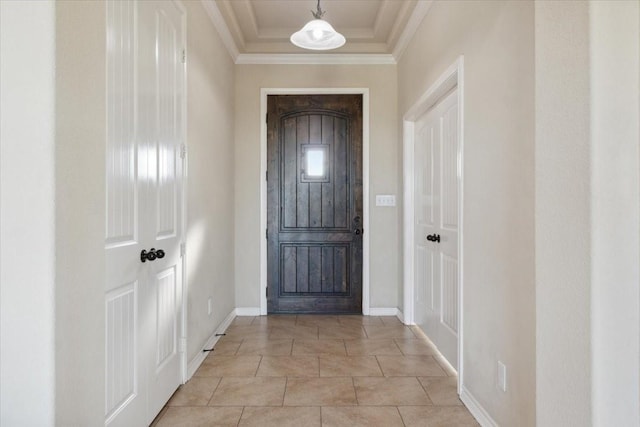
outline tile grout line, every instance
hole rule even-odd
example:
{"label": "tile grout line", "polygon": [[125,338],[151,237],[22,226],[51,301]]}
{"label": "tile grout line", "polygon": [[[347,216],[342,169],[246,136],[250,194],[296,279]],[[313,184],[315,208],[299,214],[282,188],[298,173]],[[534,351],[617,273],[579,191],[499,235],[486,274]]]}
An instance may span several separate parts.
{"label": "tile grout line", "polygon": [[354,390],[354,394],[356,399],[356,406],[359,407],[360,405],[358,398],[357,391],[355,383],[355,377],[352,376],[351,378],[352,380],[352,385]]}
{"label": "tile grout line", "polygon": [[403,417],[402,418],[402,414],[399,409],[399,406],[396,406],[396,409],[400,417],[402,423],[404,427],[408,426],[407,425]]}
{"label": "tile grout line", "polygon": [[209,407],[215,393],[220,385],[222,381],[222,377],[220,377],[206,405],[208,407]]}
{"label": "tile grout line", "polygon": [[419,377],[416,376],[416,379],[424,391],[428,399],[432,406],[438,406],[436,405],[435,405],[428,391],[422,382],[423,381],[420,381]]}
{"label": "tile grout line", "polygon": [[374,356],[379,367],[381,372],[382,372],[382,377],[387,378],[388,378],[385,373],[384,369],[382,367],[378,358],[378,355],[374,355]]}
{"label": "tile grout line", "polygon": [[261,365],[264,356],[260,355],[260,360],[258,364],[254,373],[253,377],[257,377],[257,374]]}
{"label": "tile grout line", "polygon": [[242,410],[240,414],[240,417],[238,419],[238,423],[237,421],[236,427],[238,427],[239,426],[244,413],[246,407],[244,406],[243,405]]}
{"label": "tile grout line", "polygon": [[392,338],[392,340],[394,343],[394,344],[398,349],[403,356],[406,356],[405,352],[400,347],[397,342],[397,338]]}
{"label": "tile grout line", "polygon": [[234,356],[238,356],[239,354],[239,352],[242,346],[245,342],[245,338],[241,339],[240,344],[236,350],[233,354]]}
{"label": "tile grout line", "polygon": [[285,376],[285,386],[283,395],[282,400],[282,406],[284,409],[285,405],[284,404],[287,391],[288,385],[288,376]]}

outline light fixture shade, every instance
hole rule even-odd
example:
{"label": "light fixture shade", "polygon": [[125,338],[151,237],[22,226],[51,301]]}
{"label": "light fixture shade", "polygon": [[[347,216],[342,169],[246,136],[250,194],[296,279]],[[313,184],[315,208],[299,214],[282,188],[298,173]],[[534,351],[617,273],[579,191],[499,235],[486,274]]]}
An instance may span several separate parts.
{"label": "light fixture shade", "polygon": [[315,19],[310,21],[299,31],[291,35],[290,40],[296,46],[307,49],[318,50],[329,50],[338,48],[344,45],[346,41],[345,37],[334,29],[328,22],[321,19]]}

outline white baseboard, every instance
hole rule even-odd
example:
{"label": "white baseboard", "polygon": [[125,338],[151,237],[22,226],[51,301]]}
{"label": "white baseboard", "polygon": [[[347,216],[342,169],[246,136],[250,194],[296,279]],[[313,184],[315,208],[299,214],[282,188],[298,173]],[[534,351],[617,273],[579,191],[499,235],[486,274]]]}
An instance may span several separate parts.
{"label": "white baseboard", "polygon": [[209,353],[203,352],[204,349],[212,348],[220,338],[217,334],[221,334],[224,333],[236,316],[236,311],[234,308],[229,314],[223,321],[216,330],[209,338],[197,355],[188,363],[187,372],[187,381],[192,377],[205,359]]}
{"label": "white baseboard", "polygon": [[234,310],[236,311],[235,312],[236,316],[259,316],[261,315],[259,307],[239,307]]}
{"label": "white baseboard", "polygon": [[399,311],[397,308],[376,308],[370,307],[369,311],[369,315],[372,316],[397,316]]}
{"label": "white baseboard", "polygon": [[404,313],[399,309],[397,309],[397,313],[396,316],[404,325]]}
{"label": "white baseboard", "polygon": [[460,398],[470,412],[475,418],[482,427],[498,427],[498,425],[492,418],[489,414],[468,390],[463,385],[461,388]]}

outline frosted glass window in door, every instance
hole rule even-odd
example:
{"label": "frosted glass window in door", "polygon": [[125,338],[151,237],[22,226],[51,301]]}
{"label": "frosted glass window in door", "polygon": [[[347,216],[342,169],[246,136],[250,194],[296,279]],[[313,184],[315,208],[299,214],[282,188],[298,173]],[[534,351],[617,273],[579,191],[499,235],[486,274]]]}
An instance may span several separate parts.
{"label": "frosted glass window in door", "polygon": [[306,150],[306,175],[309,177],[325,177],[325,151],[322,149],[311,148]]}

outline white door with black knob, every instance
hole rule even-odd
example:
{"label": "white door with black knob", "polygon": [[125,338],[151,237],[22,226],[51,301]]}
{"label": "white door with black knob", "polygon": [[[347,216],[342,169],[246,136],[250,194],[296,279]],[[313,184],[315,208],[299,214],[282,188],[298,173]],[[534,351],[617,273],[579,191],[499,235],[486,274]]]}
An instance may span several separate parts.
{"label": "white door with black knob", "polygon": [[107,158],[106,177],[107,193],[105,323],[106,330],[105,379],[105,424],[109,426],[148,426],[182,381],[180,348],[182,308],[182,260],[180,246],[183,241],[182,213],[183,181],[184,71],[183,56],[184,12],[179,3],[171,1],[114,1],[107,1]]}
{"label": "white door with black knob", "polygon": [[457,91],[453,90],[416,121],[414,139],[414,198],[415,204],[414,249],[415,253],[414,310],[415,322],[433,342],[452,366],[457,369],[458,363],[458,303],[459,299],[458,254],[460,171],[460,147],[457,133],[458,121]]}

